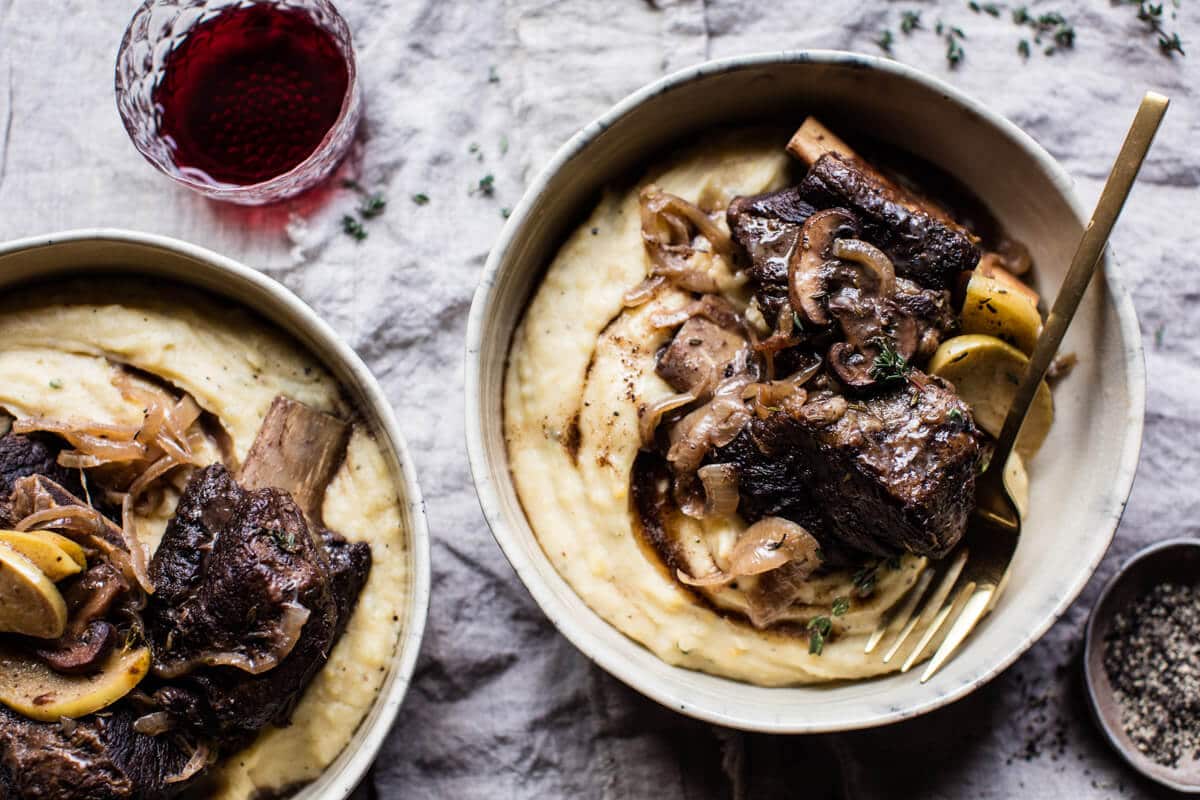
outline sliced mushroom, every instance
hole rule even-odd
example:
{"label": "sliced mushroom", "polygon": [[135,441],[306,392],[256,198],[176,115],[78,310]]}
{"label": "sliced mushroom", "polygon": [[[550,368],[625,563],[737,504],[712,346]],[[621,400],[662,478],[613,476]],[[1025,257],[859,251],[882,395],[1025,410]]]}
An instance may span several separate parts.
{"label": "sliced mushroom", "polygon": [[106,562],[99,562],[89,569],[64,590],[64,596],[69,613],[70,627],[67,634],[80,632],[94,620],[107,616],[110,610],[119,597],[130,590],[130,584],[118,569]]}
{"label": "sliced mushroom", "polygon": [[[896,286],[896,276],[892,262],[882,251],[865,241],[858,239],[836,239],[831,244],[830,248],[832,255],[840,259],[853,262],[867,268],[867,272],[874,284],[869,290],[875,295],[884,298],[890,297],[894,293]],[[865,286],[858,287],[867,290]]]}
{"label": "sliced mushroom", "polygon": [[733,371],[743,371],[748,357],[748,342],[742,335],[712,322],[705,318],[697,316],[690,319],[682,325],[669,346],[662,353],[656,367],[657,373],[678,392],[691,392],[704,401],[709,398],[719,382]]}
{"label": "sliced mushroom", "polygon": [[109,623],[102,620],[94,620],[75,636],[70,632],[56,642],[54,647],[41,647],[36,649],[36,654],[56,672],[64,674],[83,674],[96,671],[112,648],[117,638],[117,630]]}
{"label": "sliced mushroom", "polygon": [[832,208],[816,212],[805,222],[801,230],[798,243],[789,258],[788,273],[789,300],[794,311],[801,313],[810,323],[820,326],[829,324],[830,318],[822,302],[825,294],[824,269],[826,262],[833,258],[832,245],[837,238],[857,234],[857,221],[846,209]]}
{"label": "sliced mushroom", "polygon": [[874,385],[876,381],[871,375],[873,360],[854,348],[851,344],[844,342],[838,342],[831,346],[829,353],[829,364],[840,381],[847,386],[859,389],[869,388]]}

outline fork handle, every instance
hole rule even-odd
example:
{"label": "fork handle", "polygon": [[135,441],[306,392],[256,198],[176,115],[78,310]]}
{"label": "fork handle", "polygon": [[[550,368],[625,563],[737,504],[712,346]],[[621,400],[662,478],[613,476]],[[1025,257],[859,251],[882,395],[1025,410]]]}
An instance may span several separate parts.
{"label": "fork handle", "polygon": [[1035,347],[1028,366],[1009,409],[987,472],[992,480],[999,480],[1027,413],[1098,265],[1111,232],[1169,104],[1168,98],[1155,92],[1146,92],[1104,187]]}

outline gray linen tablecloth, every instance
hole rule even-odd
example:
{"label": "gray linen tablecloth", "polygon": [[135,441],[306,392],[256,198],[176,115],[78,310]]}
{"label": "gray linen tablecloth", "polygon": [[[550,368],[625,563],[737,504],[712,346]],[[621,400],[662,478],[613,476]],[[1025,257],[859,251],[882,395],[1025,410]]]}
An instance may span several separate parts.
{"label": "gray linen tablecloth", "polygon": [[[113,98],[113,57],[136,0],[0,0],[0,239],[84,226],[117,226],[176,236],[238,258],[283,282],[317,310],[363,357],[389,393],[417,463],[433,536],[433,598],[425,642],[409,697],[360,797],[493,798],[1021,797],[1154,796],[1155,790],[1123,767],[1095,733],[1081,698],[1078,665],[1083,623],[1101,582],[1137,547],[1163,537],[1193,533],[1200,511],[1198,440],[1200,369],[1197,184],[1200,180],[1200,116],[1195,108],[1196,56],[1165,58],[1131,5],[1098,0],[1031,3],[1031,12],[1062,11],[1077,32],[1074,51],[1020,58],[1009,6],[996,19],[963,3],[789,2],[778,0],[498,0],[491,2],[340,0],[354,33],[368,111],[360,148],[345,170],[388,195],[389,207],[360,245],[340,233],[338,221],[357,201],[348,191],[259,211],[213,204],[174,186],[138,157],[120,125]],[[548,624],[496,547],[478,509],[466,462],[462,415],[462,339],[472,292],[489,247],[526,184],[565,138],[627,93],[669,71],[712,57],[784,48],[835,48],[879,52],[874,42],[885,27],[895,33],[894,57],[944,78],[1018,123],[1063,162],[1086,202],[1094,200],[1142,90],[1153,86],[1172,95],[1174,105],[1113,240],[1141,317],[1149,376],[1146,436],[1138,481],[1114,547],[1080,600],[1028,655],[973,696],[927,717],[884,729],[826,737],[771,737],[721,730],[677,716],[644,699],[591,665]],[[965,61],[950,70],[932,26],[938,17],[965,30]],[[1200,6],[1165,2],[1166,24],[1188,43],[1200,27]],[[906,37],[898,31],[901,10],[921,10],[924,29]],[[494,175],[494,197],[469,191],[486,174]],[[424,207],[409,201],[418,192],[431,197]]]}

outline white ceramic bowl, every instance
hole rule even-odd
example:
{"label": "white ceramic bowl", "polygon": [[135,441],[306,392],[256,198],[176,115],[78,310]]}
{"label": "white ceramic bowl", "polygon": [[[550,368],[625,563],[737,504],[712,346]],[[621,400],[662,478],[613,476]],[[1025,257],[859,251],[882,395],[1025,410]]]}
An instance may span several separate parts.
{"label": "white ceramic bowl", "polygon": [[946,84],[894,61],[838,52],[810,51],[756,55],[711,62],[683,70],[635,92],[571,139],[533,183],[510,218],[485,267],[469,318],[466,371],[468,447],[480,502],[497,541],[543,611],[567,638],[608,672],[660,703],[704,720],[745,729],[788,733],[846,730],[884,724],[926,712],[966,695],[1012,663],[1054,623],[1083,587],[1106,550],[1122,514],[1138,460],[1144,413],[1144,366],[1136,315],[1111,259],[1084,299],[1063,348],[1080,355],[1080,363],[1055,392],[1058,415],[1045,447],[1031,466],[1032,506],[1005,595],[954,658],[926,685],[919,684],[917,672],[819,687],[762,688],[668,665],[617,631],[586,606],[546,559],[523,513],[511,481],[502,430],[502,384],[511,335],[531,295],[565,235],[589,212],[604,184],[637,170],[663,151],[725,123],[768,120],[798,125],[806,113],[815,113],[832,128],[864,131],[925,158],[958,178],[984,200],[1008,231],[1031,247],[1043,296],[1053,297],[1088,216],[1072,192],[1070,177],[1039,145],[1012,124]]}
{"label": "white ceramic bowl", "polygon": [[251,309],[288,333],[319,358],[345,389],[365,417],[388,460],[404,511],[403,523],[408,540],[408,583],[400,636],[391,666],[374,704],[344,750],[319,778],[293,796],[298,800],[341,800],[349,796],[366,772],[393,723],[408,686],[417,657],[428,608],[430,574],[428,532],[417,478],[388,400],[362,361],[315,312],[279,283],[235,261],[208,250],[167,237],[110,229],[92,229],[37,236],[0,245],[0,291],[17,284],[71,275],[126,274],[171,280],[196,287]]}

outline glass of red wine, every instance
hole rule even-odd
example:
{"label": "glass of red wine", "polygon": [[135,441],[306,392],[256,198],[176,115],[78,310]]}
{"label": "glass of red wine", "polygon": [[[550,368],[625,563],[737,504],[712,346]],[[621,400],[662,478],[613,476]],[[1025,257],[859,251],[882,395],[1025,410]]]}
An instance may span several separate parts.
{"label": "glass of red wine", "polygon": [[351,147],[360,115],[360,100],[349,27],[328,0],[146,0],[131,21],[117,56],[116,97],[122,120],[137,149],[161,172],[210,198],[250,205],[274,202],[298,194],[322,181],[335,169]]}

